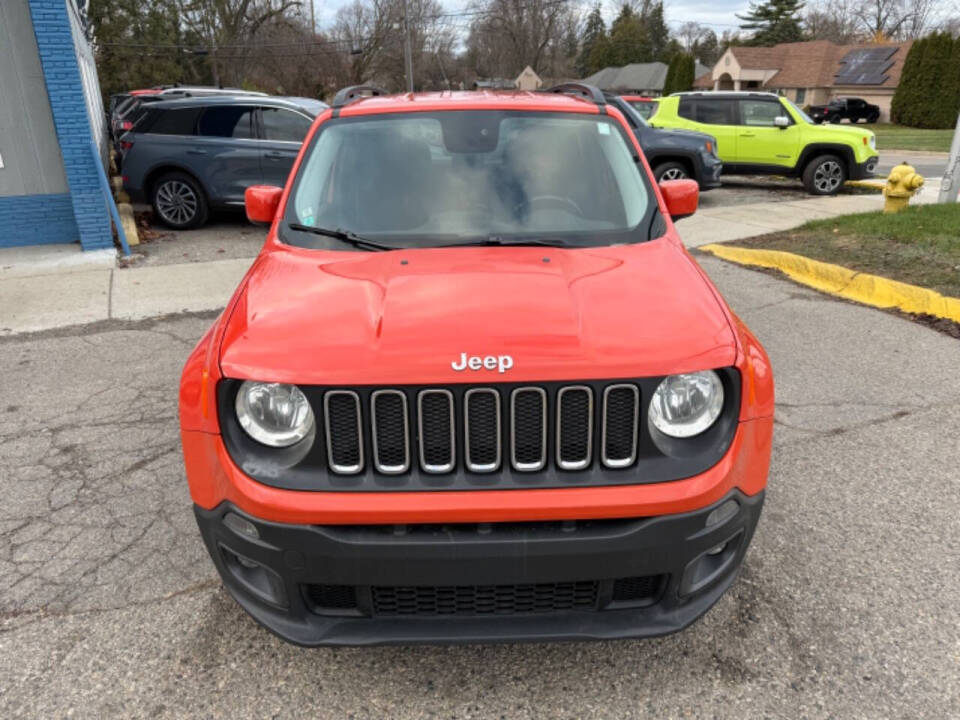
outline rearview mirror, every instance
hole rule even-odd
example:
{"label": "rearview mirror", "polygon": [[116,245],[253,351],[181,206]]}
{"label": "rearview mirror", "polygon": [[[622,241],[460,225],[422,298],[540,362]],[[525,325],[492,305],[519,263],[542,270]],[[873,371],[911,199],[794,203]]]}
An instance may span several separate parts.
{"label": "rearview mirror", "polygon": [[276,214],[283,191],[281,187],[262,185],[257,185],[246,188],[244,196],[246,215],[252,223],[260,225],[269,225],[273,220]]}
{"label": "rearview mirror", "polygon": [[783,129],[790,125],[790,119],[785,116],[778,116],[774,118],[774,126]]}
{"label": "rearview mirror", "polygon": [[662,181],[659,186],[671,218],[675,221],[694,214],[697,210],[699,197],[699,187],[696,181],[688,179]]}

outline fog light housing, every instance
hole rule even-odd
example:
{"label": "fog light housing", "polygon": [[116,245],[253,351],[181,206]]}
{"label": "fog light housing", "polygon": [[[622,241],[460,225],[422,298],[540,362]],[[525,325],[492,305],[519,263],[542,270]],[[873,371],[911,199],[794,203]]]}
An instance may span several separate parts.
{"label": "fog light housing", "polygon": [[232,512],[228,512],[223,519],[224,525],[237,534],[253,539],[259,539],[259,532],[254,524],[248,520]]}
{"label": "fog light housing", "polygon": [[705,526],[708,527],[724,523],[736,515],[739,510],[739,504],[734,498],[726,501],[718,507],[711,511],[708,515],[705,522]]}

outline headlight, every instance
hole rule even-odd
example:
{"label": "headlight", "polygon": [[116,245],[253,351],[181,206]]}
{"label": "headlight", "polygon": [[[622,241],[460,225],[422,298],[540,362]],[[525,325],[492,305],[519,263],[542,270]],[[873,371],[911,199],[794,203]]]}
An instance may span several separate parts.
{"label": "headlight", "polygon": [[724,397],[723,385],[717,374],[713,370],[668,376],[661,382],[654,393],[649,406],[648,416],[651,424],[661,432],[671,437],[682,438],[692,437],[707,430],[717,419],[722,409]]}
{"label": "headlight", "polygon": [[876,148],[876,136],[872,134],[869,138],[869,144],[871,148],[875,150]]}
{"label": "headlight", "polygon": [[314,416],[308,400],[296,385],[247,381],[240,386],[236,398],[235,407],[238,420],[243,429],[256,441],[272,447],[287,447],[295,444],[308,435],[314,425]]}

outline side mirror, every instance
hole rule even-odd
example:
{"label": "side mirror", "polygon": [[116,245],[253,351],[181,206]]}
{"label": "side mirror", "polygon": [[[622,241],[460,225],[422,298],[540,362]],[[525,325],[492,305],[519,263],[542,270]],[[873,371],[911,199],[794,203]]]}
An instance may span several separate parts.
{"label": "side mirror", "polygon": [[790,119],[785,116],[776,116],[773,121],[774,126],[783,129],[789,127],[790,123]]}
{"label": "side mirror", "polygon": [[661,181],[659,186],[667,207],[668,212],[674,221],[693,215],[697,210],[699,198],[699,186],[695,180],[687,179]]}
{"label": "side mirror", "polygon": [[246,215],[252,223],[260,225],[269,225],[275,217],[284,188],[264,185],[256,185],[246,188],[244,196]]}

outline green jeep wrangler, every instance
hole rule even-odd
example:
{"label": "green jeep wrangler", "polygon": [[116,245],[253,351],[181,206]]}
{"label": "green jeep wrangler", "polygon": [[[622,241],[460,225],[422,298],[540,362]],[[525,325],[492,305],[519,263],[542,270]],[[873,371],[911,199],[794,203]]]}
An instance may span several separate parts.
{"label": "green jeep wrangler", "polygon": [[723,163],[723,174],[772,174],[800,177],[807,191],[815,195],[834,195],[847,179],[860,179],[873,176],[878,162],[874,133],[868,130],[834,125],[815,125],[813,120],[786,98],[769,92],[681,92],[660,99],[658,109],[649,122],[655,127],[682,128],[708,133],[716,137],[718,154]]}

